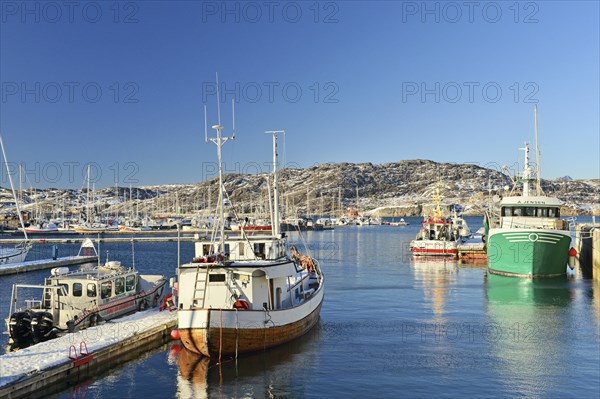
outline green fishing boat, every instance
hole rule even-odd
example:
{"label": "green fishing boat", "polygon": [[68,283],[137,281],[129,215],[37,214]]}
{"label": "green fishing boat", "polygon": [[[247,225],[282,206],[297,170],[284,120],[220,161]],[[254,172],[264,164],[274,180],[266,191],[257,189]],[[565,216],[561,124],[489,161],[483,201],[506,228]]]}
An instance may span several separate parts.
{"label": "green fishing boat", "polygon": [[[525,153],[525,164],[522,178],[518,182],[522,183],[522,195],[512,195],[501,199],[494,213],[488,214],[486,218],[486,240],[489,272],[501,275],[523,277],[554,277],[566,275],[571,236],[568,222],[560,218],[561,201],[554,197],[545,196],[541,188],[539,164],[539,152],[536,145],[536,177],[533,179],[533,171],[529,164],[529,147],[527,143],[523,149]],[[535,181],[535,192],[531,194],[530,182]],[[537,108],[536,106],[535,121],[537,143]]]}

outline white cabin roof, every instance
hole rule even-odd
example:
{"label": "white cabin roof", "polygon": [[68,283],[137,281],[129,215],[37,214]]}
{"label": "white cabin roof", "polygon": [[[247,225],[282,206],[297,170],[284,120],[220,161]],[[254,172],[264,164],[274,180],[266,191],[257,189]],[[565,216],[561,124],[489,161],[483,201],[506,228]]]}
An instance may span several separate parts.
{"label": "white cabin roof", "polygon": [[559,207],[564,203],[558,199],[554,197],[538,196],[512,196],[510,197],[505,197],[501,200],[500,205],[503,206],[553,206]]}

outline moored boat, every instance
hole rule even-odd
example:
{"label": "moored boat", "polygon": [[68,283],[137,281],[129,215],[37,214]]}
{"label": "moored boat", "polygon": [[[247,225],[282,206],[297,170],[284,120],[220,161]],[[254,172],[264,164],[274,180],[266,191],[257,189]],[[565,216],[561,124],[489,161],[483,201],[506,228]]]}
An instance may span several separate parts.
{"label": "moored boat", "polygon": [[[273,134],[274,164],[273,195],[274,205],[271,220],[274,221],[271,234],[247,235],[243,232],[237,237],[225,237],[224,223],[220,222],[218,236],[213,240],[200,240],[195,243],[196,257],[192,262],[178,266],[178,328],[183,345],[190,351],[210,357],[256,351],[276,346],[297,338],[309,331],[318,321],[324,294],[324,280],[317,261],[311,257],[301,255],[293,245],[289,254],[285,234],[280,233],[277,171],[276,132],[268,132]],[[219,166],[221,164],[221,147],[228,139],[221,136],[222,126],[216,125],[217,137],[211,140],[217,145]],[[219,194],[219,212],[223,221],[223,185],[221,182]],[[222,168],[218,176],[222,183]]]}
{"label": "moored boat", "polygon": [[[9,316],[6,320],[7,330],[13,343],[19,348],[54,338],[57,334],[74,332],[114,318],[159,304],[167,281],[162,275],[140,275],[136,269],[124,267],[119,261],[109,261],[97,267],[70,271],[68,267],[52,268],[51,274],[42,285],[14,284],[12,291]],[[34,291],[40,292],[38,299],[29,299]],[[86,248],[92,245],[88,239],[81,247]],[[24,289],[26,297],[23,304],[20,294]]]}
{"label": "moored boat", "polygon": [[[525,161],[522,181],[522,194],[503,197],[498,204],[499,212],[495,214],[488,213],[486,219],[486,239],[488,262],[488,270],[492,273],[520,277],[554,277],[566,275],[571,236],[568,222],[560,218],[560,209],[562,202],[556,198],[543,195],[539,170],[539,154],[537,158],[537,170],[535,180],[532,176],[532,170],[529,164],[529,147],[526,142],[524,149]],[[536,195],[530,194],[530,183],[534,179],[536,183]],[[537,142],[537,108],[536,106],[535,121]]]}
{"label": "moored boat", "polygon": [[446,256],[456,258],[458,255],[458,244],[463,240],[463,234],[471,233],[465,221],[455,213],[451,216],[443,214],[441,203],[441,198],[439,192],[439,188],[436,188],[435,205],[430,215],[424,218],[422,227],[415,239],[411,241],[410,248],[413,256]]}

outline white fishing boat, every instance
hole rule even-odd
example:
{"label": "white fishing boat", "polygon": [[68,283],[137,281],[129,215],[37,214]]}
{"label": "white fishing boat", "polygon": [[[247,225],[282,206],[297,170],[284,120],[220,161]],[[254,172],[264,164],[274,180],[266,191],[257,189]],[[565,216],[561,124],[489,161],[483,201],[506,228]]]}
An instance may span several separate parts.
{"label": "white fishing boat", "polygon": [[[62,333],[71,333],[126,314],[158,305],[162,298],[167,280],[161,275],[140,275],[134,267],[125,267],[119,261],[107,261],[97,267],[72,271],[67,267],[52,268],[51,274],[42,285],[20,284],[13,285],[10,303],[10,315],[6,320],[7,330],[13,344],[19,348],[51,339]],[[82,245],[82,249],[91,248],[95,249],[91,240],[87,239]],[[40,294],[36,299],[31,299],[32,291]],[[19,294],[25,291],[24,298]]]}
{"label": "white fishing boat", "polygon": [[[198,240],[195,245],[196,257],[192,262],[178,266],[178,314],[179,332],[183,345],[190,351],[211,357],[261,350],[285,343],[301,336],[311,329],[318,321],[324,294],[324,280],[317,261],[311,257],[302,256],[293,245],[289,254],[285,234],[280,233],[277,170],[277,135],[280,131],[272,131],[274,164],[272,228],[271,234],[249,236],[244,233],[231,237],[225,235],[224,224],[220,223],[211,240]],[[221,146],[232,137],[223,137],[221,124],[213,126],[217,138],[209,138],[217,147],[219,167],[219,220],[223,220],[224,206],[224,196],[221,155]]]}

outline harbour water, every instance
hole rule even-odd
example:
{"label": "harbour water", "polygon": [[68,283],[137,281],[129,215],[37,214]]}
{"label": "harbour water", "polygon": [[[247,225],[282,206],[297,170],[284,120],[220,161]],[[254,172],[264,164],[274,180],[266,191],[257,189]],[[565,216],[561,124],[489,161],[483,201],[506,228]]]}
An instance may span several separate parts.
{"label": "harbour water", "polygon": [[[563,279],[533,280],[487,275],[484,264],[471,265],[450,261],[411,259],[409,245],[420,227],[420,218],[404,218],[412,224],[404,227],[382,226],[360,226],[340,228],[330,231],[306,232],[304,237],[314,256],[320,259],[326,279],[326,294],[319,324],[309,334],[294,342],[269,351],[224,360],[218,365],[186,352],[173,343],[116,368],[86,383],[57,394],[53,398],[90,397],[148,398],[189,397],[305,397],[312,398],[335,397],[484,397],[597,398],[600,392],[600,288],[596,281],[582,279],[576,272]],[[177,243],[145,243],[136,245],[135,262],[142,273],[174,275],[177,262]],[[14,282],[40,283],[49,271],[0,277],[0,293],[6,299]],[[122,244],[104,244],[102,257],[108,249],[110,258],[131,263],[131,245]],[[181,243],[181,257],[185,261],[193,256],[192,243]],[[481,218],[466,218],[474,231],[482,224]],[[8,302],[0,303],[2,319],[8,314]],[[291,243],[301,243],[297,233],[289,233]],[[2,343],[6,344],[8,336],[2,335]]]}

